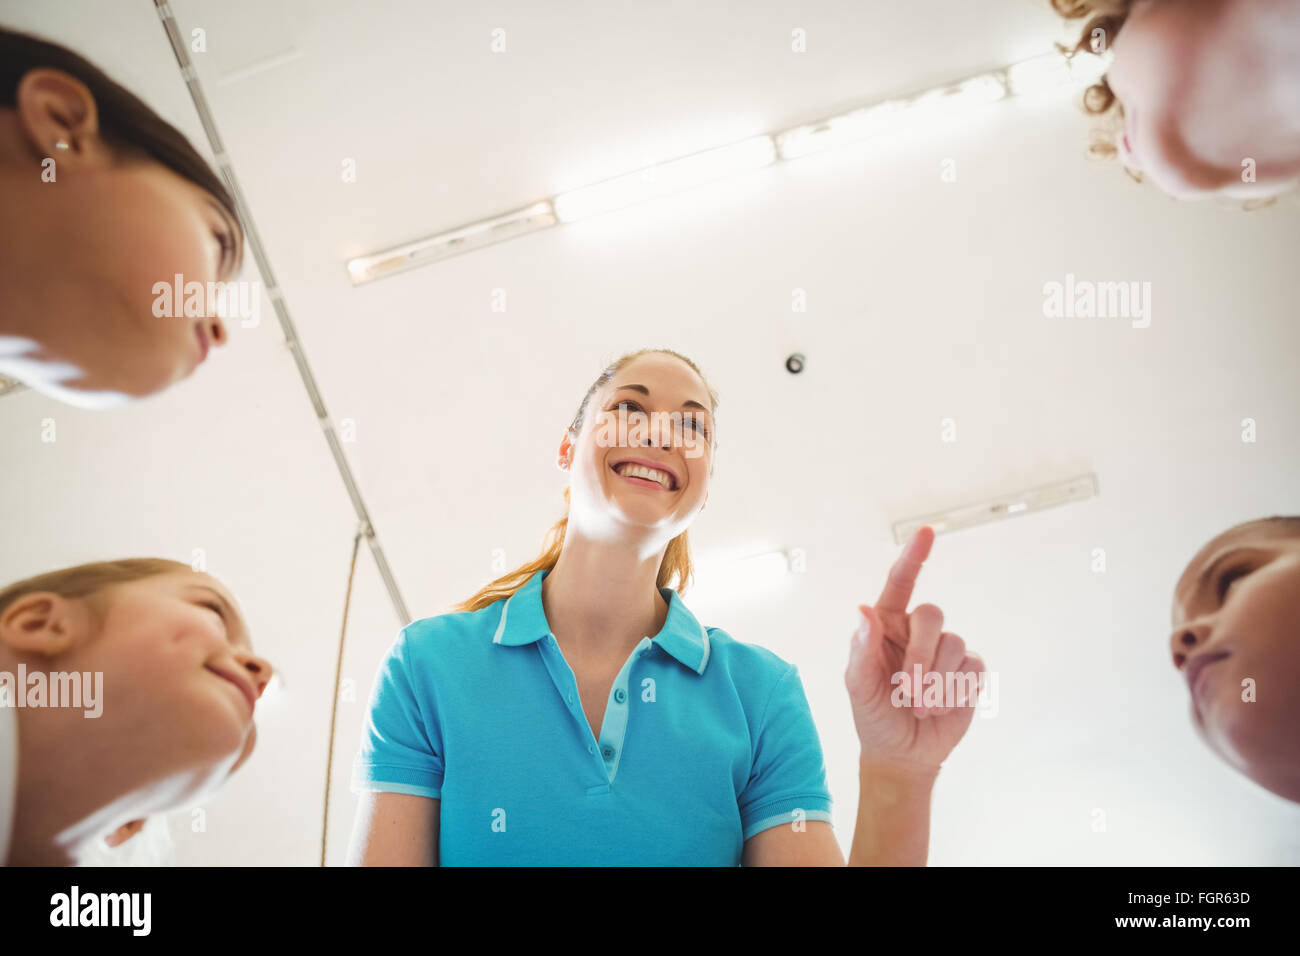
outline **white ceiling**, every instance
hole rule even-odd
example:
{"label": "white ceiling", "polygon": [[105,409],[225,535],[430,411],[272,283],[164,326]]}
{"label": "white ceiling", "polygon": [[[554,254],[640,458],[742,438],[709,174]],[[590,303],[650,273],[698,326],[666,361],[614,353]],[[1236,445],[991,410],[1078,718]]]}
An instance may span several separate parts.
{"label": "white ceiling", "polygon": [[[823,739],[841,843],[852,838],[857,748],[841,680],[857,602],[873,600],[894,553],[890,521],[1096,470],[1102,491],[1096,500],[939,538],[918,590],[999,674],[999,715],[979,719],[948,763],[935,798],[931,862],[946,864],[1300,864],[1300,811],[1231,773],[1196,740],[1166,648],[1171,585],[1196,546],[1234,521],[1296,509],[1300,411],[1294,368],[1300,220],[1291,204],[1252,213],[1170,200],[1083,156],[1088,125],[1068,93],[1004,103],[956,123],[762,170],[726,184],[561,228],[353,289],[346,258],[473,221],[588,182],[1030,56],[1069,36],[1054,16],[1027,0],[826,2],[793,15],[778,3],[503,3],[171,1],[182,29],[207,31],[197,69],[333,419],[356,423],[346,452],[412,615],[436,615],[489,579],[494,548],[512,565],[532,557],[562,506],[563,475],[552,467],[561,433],[603,360],[648,344],[692,355],[720,393],[721,450],[708,509],[691,531],[700,562],[785,546],[805,549],[808,572],[760,594],[685,594],[701,619],[798,664]],[[257,644],[286,678],[281,694],[260,706],[258,753],[207,808],[207,831],[194,834],[188,810],[169,818],[178,863],[312,864],[318,859],[331,686],[355,518],[268,302],[260,329],[242,329],[196,378],[130,410],[87,414],[25,391],[0,399],[6,538],[0,580],[96,558],[155,553],[188,561],[196,547],[243,601]],[[3,19],[80,49],[206,146],[152,4],[10,2]],[[400,624],[364,548],[351,613],[334,769],[329,862],[342,862],[355,802],[346,785],[374,670]],[[1152,324],[1043,317],[1042,287],[1065,277],[1151,282]],[[807,372],[790,377],[782,361],[793,350],[807,355]],[[807,29],[809,52],[789,53],[792,28]],[[1242,418],[1258,421],[1258,442],[1240,441]],[[791,313],[793,288],[807,290],[808,313]],[[488,51],[493,28],[506,29],[507,52]],[[955,419],[958,441],[940,441],[942,419]],[[1089,570],[1095,547],[1106,549],[1106,573]],[[44,419],[57,421],[57,442],[40,442]],[[491,311],[493,289],[507,290],[507,312]],[[341,181],[346,158],[356,160],[357,183]],[[945,159],[956,162],[957,182],[940,180]]]}

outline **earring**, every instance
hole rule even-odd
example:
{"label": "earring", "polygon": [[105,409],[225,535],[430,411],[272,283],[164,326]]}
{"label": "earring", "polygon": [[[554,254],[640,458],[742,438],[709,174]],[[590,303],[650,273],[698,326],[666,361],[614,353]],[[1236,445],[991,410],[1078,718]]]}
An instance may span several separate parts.
{"label": "earring", "polygon": [[56,150],[61,151],[66,151],[70,148],[70,144],[67,141],[60,139],[54,144]]}

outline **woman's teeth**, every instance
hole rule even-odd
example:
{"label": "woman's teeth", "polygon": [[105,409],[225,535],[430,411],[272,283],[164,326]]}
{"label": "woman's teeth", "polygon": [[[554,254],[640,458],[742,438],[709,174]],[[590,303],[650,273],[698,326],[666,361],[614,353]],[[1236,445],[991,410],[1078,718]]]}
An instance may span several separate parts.
{"label": "woman's teeth", "polygon": [[635,464],[625,464],[616,467],[615,471],[625,477],[636,477],[658,482],[663,488],[671,490],[672,478],[664,472]]}

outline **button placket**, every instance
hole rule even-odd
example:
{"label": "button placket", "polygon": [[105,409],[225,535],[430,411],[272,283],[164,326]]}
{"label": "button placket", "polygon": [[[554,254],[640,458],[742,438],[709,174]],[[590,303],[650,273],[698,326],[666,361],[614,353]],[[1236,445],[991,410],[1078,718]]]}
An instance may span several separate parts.
{"label": "button placket", "polygon": [[632,665],[651,651],[653,641],[646,636],[630,654],[616,677],[608,699],[598,740],[592,733],[585,714],[576,702],[577,682],[572,669],[563,655],[553,634],[548,634],[542,644],[549,652],[543,654],[554,683],[567,704],[572,716],[586,732],[588,741],[588,753],[594,756],[603,776],[611,784],[616,774],[628,722],[628,681]]}
{"label": "button placket", "polygon": [[597,742],[581,709],[575,704],[577,688],[576,678],[564,657],[553,634],[549,634],[541,642],[542,657],[557,689],[568,706],[571,714],[586,735],[588,753],[596,757],[596,763],[603,778],[608,779],[608,773],[604,762],[597,753]]}
{"label": "button placket", "polygon": [[615,679],[607,705],[600,735],[601,756],[604,762],[608,778],[612,784],[616,775],[625,742],[629,718],[628,695],[627,687],[633,664],[642,657],[651,643],[650,638],[645,637],[630,654]]}

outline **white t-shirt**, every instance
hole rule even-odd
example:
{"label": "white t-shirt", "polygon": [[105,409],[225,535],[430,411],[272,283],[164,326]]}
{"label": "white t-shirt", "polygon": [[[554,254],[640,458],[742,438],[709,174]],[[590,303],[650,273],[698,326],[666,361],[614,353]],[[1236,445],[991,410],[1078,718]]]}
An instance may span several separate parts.
{"label": "white t-shirt", "polygon": [[17,716],[14,707],[0,706],[0,866],[6,865],[11,838],[11,830],[15,808],[17,777]]}

